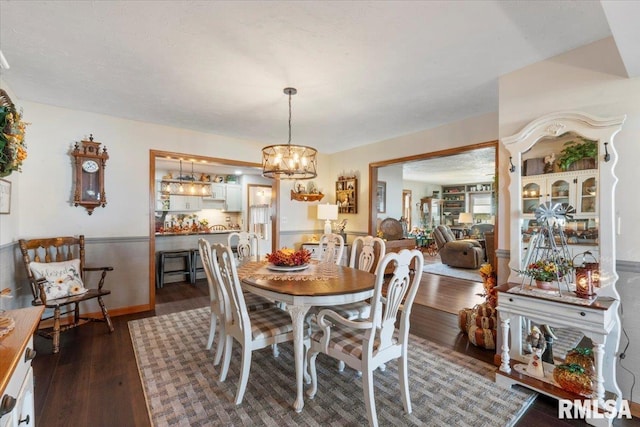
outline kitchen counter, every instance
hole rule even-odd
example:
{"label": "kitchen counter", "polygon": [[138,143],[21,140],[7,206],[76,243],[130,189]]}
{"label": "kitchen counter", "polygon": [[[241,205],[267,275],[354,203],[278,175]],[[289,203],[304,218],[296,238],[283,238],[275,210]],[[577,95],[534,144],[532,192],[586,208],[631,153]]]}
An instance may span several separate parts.
{"label": "kitchen counter", "polygon": [[230,230],[209,231],[193,232],[156,232],[155,235],[158,236],[178,236],[199,235],[223,234],[228,234],[234,232],[239,232],[242,230],[235,230]]}
{"label": "kitchen counter", "polygon": [[[155,233],[155,247],[156,253],[160,251],[185,250],[198,250],[198,239],[204,239],[211,244],[228,244],[228,237],[230,233],[242,230],[224,230],[220,231],[196,232],[172,233]],[[183,268],[181,259],[171,259],[166,262],[171,265],[165,266],[165,270],[173,270]],[[168,283],[183,280],[180,276],[166,277],[165,283]],[[203,272],[198,272],[197,278],[204,278],[205,276]],[[202,267],[198,257],[197,261],[198,267]]]}

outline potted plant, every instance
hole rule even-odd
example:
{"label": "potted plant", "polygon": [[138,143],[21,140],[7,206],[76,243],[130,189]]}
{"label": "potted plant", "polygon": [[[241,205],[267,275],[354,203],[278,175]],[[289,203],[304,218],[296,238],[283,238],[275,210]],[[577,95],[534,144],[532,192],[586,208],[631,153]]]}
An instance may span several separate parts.
{"label": "potted plant", "polygon": [[515,270],[519,273],[525,276],[530,277],[536,281],[537,288],[545,289],[552,289],[551,282],[560,280],[568,274],[570,273],[573,267],[571,261],[560,257],[553,259],[541,259],[529,264],[525,270]]}
{"label": "potted plant", "polygon": [[[598,152],[597,141],[587,139],[579,136],[578,139],[566,142],[557,160],[558,164],[563,171],[572,170],[591,169],[595,168],[595,162]],[[575,167],[584,159],[582,167]],[[573,169],[569,169],[574,165]]]}

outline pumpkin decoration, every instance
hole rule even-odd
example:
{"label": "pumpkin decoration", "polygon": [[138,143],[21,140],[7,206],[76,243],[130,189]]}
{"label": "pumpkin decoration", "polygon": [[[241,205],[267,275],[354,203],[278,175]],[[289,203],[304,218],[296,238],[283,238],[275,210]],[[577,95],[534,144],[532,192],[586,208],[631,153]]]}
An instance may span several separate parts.
{"label": "pumpkin decoration", "polygon": [[554,379],[562,389],[577,394],[587,397],[591,396],[593,392],[593,381],[592,376],[588,374],[582,366],[573,363],[559,365],[554,369],[553,374]]}

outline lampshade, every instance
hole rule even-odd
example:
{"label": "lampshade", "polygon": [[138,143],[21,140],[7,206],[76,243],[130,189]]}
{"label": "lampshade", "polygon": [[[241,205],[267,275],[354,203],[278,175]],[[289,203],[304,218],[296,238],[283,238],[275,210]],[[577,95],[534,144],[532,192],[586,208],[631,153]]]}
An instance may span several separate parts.
{"label": "lampshade", "polygon": [[473,222],[473,215],[472,213],[464,212],[462,213],[460,213],[458,221],[462,224],[472,224]]}
{"label": "lampshade", "polygon": [[289,138],[287,144],[280,144],[267,146],[262,149],[263,159],[262,161],[263,169],[262,175],[269,178],[284,179],[310,179],[317,176],[317,150],[311,147],[291,144],[291,96],[297,93],[296,88],[285,88],[283,92],[289,96]]}
{"label": "lampshade", "polygon": [[331,220],[335,220],[338,219],[338,205],[326,204],[322,205],[318,205],[317,218],[321,220],[325,220],[324,230],[324,234],[329,234],[332,232],[331,225]]}

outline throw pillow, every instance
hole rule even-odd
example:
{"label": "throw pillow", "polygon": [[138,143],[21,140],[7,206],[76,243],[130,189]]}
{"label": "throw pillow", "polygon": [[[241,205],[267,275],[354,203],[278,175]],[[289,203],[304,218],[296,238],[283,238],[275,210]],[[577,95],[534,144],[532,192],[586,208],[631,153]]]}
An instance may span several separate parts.
{"label": "throw pillow", "polygon": [[82,294],[88,291],[84,287],[80,274],[80,259],[74,259],[69,261],[45,263],[33,262],[29,264],[30,269],[36,279],[46,278],[47,282],[44,286],[45,294],[47,300],[52,300]]}

